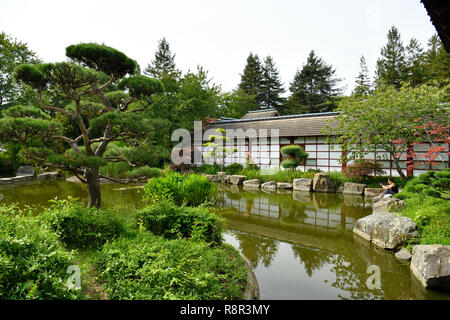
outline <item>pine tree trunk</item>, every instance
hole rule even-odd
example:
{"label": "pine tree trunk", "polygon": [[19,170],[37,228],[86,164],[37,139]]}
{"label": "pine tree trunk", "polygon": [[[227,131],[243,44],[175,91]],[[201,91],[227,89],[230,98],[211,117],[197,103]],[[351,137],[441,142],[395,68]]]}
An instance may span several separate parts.
{"label": "pine tree trunk", "polygon": [[99,208],[101,204],[101,193],[100,188],[99,173],[99,169],[97,166],[96,168],[92,168],[87,170],[85,175],[87,182],[88,191],[89,197],[89,207],[95,207]]}

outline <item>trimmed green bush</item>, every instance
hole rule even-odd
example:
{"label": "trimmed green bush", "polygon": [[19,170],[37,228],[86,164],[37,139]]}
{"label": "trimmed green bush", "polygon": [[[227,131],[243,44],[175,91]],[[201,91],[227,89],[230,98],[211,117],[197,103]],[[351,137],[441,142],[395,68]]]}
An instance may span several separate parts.
{"label": "trimmed green bush", "polygon": [[134,238],[121,238],[104,246],[96,264],[104,290],[110,299],[183,300],[242,299],[247,275],[244,262],[235,249],[228,245],[217,247],[210,247],[206,242],[183,239],[168,240],[142,231]]}
{"label": "trimmed green bush", "polygon": [[127,177],[133,179],[139,178],[142,177],[149,178],[158,177],[162,176],[161,170],[158,168],[153,168],[146,166],[142,167],[140,167],[133,170],[127,173]]}
{"label": "trimmed green bush", "polygon": [[[34,218],[18,216],[14,207],[6,208],[0,206],[0,300],[33,299],[76,299],[81,297],[79,290],[68,290],[66,283],[69,276],[66,272],[68,267],[73,264],[73,253],[64,250],[58,240],[58,235],[39,223]],[[5,211],[14,212],[14,214],[9,214]]]}
{"label": "trimmed green bush", "polygon": [[205,241],[216,245],[222,243],[222,235],[224,220],[215,214],[210,212],[207,208],[201,207],[191,208],[193,207],[180,207],[170,203],[161,202],[159,204],[145,208],[137,212],[135,218],[138,225],[142,226],[147,230],[153,233],[170,239],[179,238],[193,238]]}
{"label": "trimmed green bush", "polygon": [[54,205],[46,211],[42,217],[59,235],[62,242],[69,248],[94,248],[99,249],[105,243],[110,240],[115,239],[125,232],[125,222],[122,218],[110,211],[107,211],[96,208],[87,208],[75,199],[63,200],[54,201]]}
{"label": "trimmed green bush", "polygon": [[204,176],[192,174],[181,174],[176,172],[172,172],[166,176],[150,179],[145,186],[143,199],[149,204],[154,204],[164,200],[172,202],[178,205],[197,206],[207,202],[213,202],[217,193],[217,187]]}
{"label": "trimmed green bush", "polygon": [[293,170],[299,165],[307,159],[308,155],[309,154],[305,152],[301,146],[295,145],[289,145],[281,148],[281,153],[288,156],[288,159],[286,159],[281,162],[281,166],[286,169],[290,169]]}

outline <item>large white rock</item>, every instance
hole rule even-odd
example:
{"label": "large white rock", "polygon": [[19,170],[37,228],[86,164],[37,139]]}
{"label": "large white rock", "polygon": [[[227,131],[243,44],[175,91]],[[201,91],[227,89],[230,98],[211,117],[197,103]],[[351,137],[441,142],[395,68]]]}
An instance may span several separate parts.
{"label": "large white rock", "polygon": [[204,176],[210,181],[213,182],[218,182],[218,175],[212,175],[208,174]]}
{"label": "large white rock", "polygon": [[436,245],[417,245],[413,247],[412,254],[412,259],[410,269],[417,279],[421,282],[423,286],[428,287],[442,288],[450,291],[450,245],[434,244]]}
{"label": "large white rock", "polygon": [[345,182],[343,189],[343,193],[346,194],[363,195],[366,185],[364,184],[355,183],[349,182]]}
{"label": "large white rock", "polygon": [[405,217],[401,217],[389,212],[384,212],[382,213],[375,213],[362,218],[356,221],[352,232],[365,239],[382,248],[389,249],[396,249],[402,246],[407,239],[417,235],[417,224],[409,218]]}
{"label": "large white rock", "polygon": [[312,179],[304,178],[300,178],[298,179],[294,179],[293,182],[293,189],[298,191],[302,191],[309,192],[313,191],[313,188]]}

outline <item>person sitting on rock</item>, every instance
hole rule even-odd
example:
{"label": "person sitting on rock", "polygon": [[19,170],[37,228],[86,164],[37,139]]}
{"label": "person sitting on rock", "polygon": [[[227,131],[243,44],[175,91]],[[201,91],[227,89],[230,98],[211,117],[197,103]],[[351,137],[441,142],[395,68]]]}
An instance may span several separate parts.
{"label": "person sitting on rock", "polygon": [[388,185],[381,185],[381,186],[384,190],[382,194],[381,193],[381,197],[391,197],[397,193],[399,192],[398,188],[392,178],[389,178],[388,181]]}

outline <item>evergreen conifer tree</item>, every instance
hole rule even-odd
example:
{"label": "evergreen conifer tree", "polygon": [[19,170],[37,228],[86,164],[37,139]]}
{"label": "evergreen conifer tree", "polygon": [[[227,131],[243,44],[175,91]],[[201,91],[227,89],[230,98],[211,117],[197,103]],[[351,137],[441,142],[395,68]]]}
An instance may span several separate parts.
{"label": "evergreen conifer tree", "polygon": [[280,79],[279,73],[271,56],[267,56],[264,61],[263,70],[263,75],[261,85],[261,93],[262,97],[261,106],[263,108],[279,108],[283,106],[284,98],[280,96],[285,92],[283,85]]}
{"label": "evergreen conifer tree", "polygon": [[401,85],[401,82],[407,80],[407,73],[405,51],[398,29],[393,25],[388,32],[387,38],[388,40],[386,45],[381,50],[381,57],[378,59],[375,80],[377,86],[384,85],[392,85],[398,89]]}
{"label": "evergreen conifer tree", "polygon": [[343,80],[335,77],[336,70],[332,66],[327,64],[311,50],[306,63],[301,70],[297,70],[289,89],[291,93],[287,102],[287,108],[282,113],[287,114],[314,113],[331,111],[336,107],[334,99],[337,95],[341,93],[342,89],[337,87],[338,83]]}
{"label": "evergreen conifer tree", "polygon": [[159,41],[157,50],[155,54],[155,58],[151,62],[144,71],[144,75],[152,76],[157,78],[161,78],[165,74],[172,74],[177,72],[175,62],[175,54],[172,55],[169,44],[165,38],[164,38]]}
{"label": "evergreen conifer tree", "polygon": [[247,59],[247,63],[241,76],[241,81],[238,88],[243,90],[246,94],[255,96],[255,99],[258,105],[261,106],[263,99],[262,91],[263,71],[262,65],[259,56],[256,54],[250,53]]}
{"label": "evergreen conifer tree", "polygon": [[358,95],[366,95],[370,93],[370,87],[371,87],[368,69],[366,62],[365,57],[362,55],[360,59],[360,66],[361,70],[356,79],[356,86],[353,92],[353,94]]}

